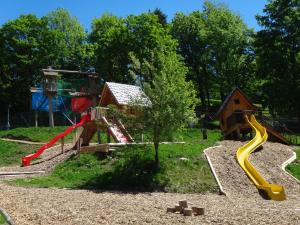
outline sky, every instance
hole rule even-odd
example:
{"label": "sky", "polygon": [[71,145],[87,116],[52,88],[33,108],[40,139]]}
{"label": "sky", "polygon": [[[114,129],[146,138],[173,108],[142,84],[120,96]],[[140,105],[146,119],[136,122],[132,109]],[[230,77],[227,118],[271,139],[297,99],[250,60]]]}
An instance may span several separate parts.
{"label": "sky", "polygon": [[[171,21],[175,13],[180,11],[187,14],[195,10],[201,10],[203,5],[204,0],[2,0],[0,3],[0,26],[9,20],[15,19],[22,14],[27,14],[31,13],[41,17],[46,15],[57,8],[65,8],[74,16],[76,16],[85,29],[89,31],[91,28],[91,21],[95,18],[99,17],[106,12],[119,16],[124,17],[131,14],[137,15],[143,12],[157,8],[160,8],[168,17],[168,21]],[[255,19],[255,14],[261,14],[265,4],[267,3],[267,0],[214,0],[214,2],[220,3],[224,3],[233,11],[241,16],[249,27],[259,31],[260,28]]]}

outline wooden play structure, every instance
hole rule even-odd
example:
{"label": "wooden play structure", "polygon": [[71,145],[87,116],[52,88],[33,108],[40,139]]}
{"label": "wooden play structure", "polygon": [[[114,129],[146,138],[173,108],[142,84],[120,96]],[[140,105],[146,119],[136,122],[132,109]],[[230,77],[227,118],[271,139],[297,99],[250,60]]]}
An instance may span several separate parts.
{"label": "wooden play structure", "polygon": [[219,120],[221,130],[225,138],[231,139],[235,139],[240,140],[241,136],[245,136],[248,133],[252,134],[252,130],[249,124],[245,119],[246,114],[249,118],[253,114],[257,115],[257,117],[261,124],[266,128],[271,140],[278,141],[285,144],[289,144],[288,139],[284,137],[281,133],[274,129],[271,125],[267,123],[262,114],[257,108],[249,99],[241,89],[235,88],[227,97],[219,109],[217,113],[217,117]]}
{"label": "wooden play structure", "polygon": [[[101,99],[98,106],[87,106],[82,114],[81,121],[68,127],[65,131],[57,135],[46,144],[44,145],[33,154],[31,154],[22,158],[22,162],[23,166],[28,166],[32,160],[38,157],[48,148],[54,145],[57,141],[61,141],[62,154],[64,151],[64,137],[74,130],[76,130],[73,143],[71,149],[77,149],[77,153],[91,152],[95,151],[106,152],[119,146],[131,143],[134,141],[130,134],[127,131],[125,127],[119,119],[114,116],[109,115],[107,105],[114,105],[123,113],[129,116],[138,116],[138,114],[131,103],[133,99],[142,99],[143,103],[139,105],[139,108],[149,104],[149,100],[140,88],[132,85],[119,84],[115,83],[106,83],[103,90]],[[100,136],[100,132],[106,132],[108,138],[107,143],[102,143]],[[96,144],[90,145],[91,140],[96,133],[98,133],[98,143]],[[111,143],[110,137],[114,138],[114,143]]]}

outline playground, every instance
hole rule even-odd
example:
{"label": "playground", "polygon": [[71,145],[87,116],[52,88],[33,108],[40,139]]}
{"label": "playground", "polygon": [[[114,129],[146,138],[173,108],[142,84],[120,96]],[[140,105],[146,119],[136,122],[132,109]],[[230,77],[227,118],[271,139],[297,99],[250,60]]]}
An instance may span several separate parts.
{"label": "playground", "polygon": [[[207,140],[197,128],[185,128],[181,133],[177,133],[173,142],[161,142],[161,167],[157,172],[151,164],[152,144],[146,136],[141,139],[140,135],[132,137],[121,122],[116,117],[110,118],[106,105],[110,102],[117,106],[121,101],[126,102],[126,93],[136,94],[140,91],[133,86],[111,83],[107,83],[104,87],[100,104],[104,107],[86,105],[86,109],[82,110],[80,122],[67,127],[62,127],[58,134],[49,133],[36,136],[30,130],[18,129],[0,133],[5,138],[0,141],[11,143],[16,146],[25,145],[31,154],[22,157],[22,166],[18,160],[0,168],[1,207],[5,208],[16,224],[138,224],[239,224],[243,223],[264,224],[297,224],[299,220],[300,204],[300,181],[286,170],[286,166],[296,160],[296,146],[286,144],[291,142],[268,125],[268,129],[255,120],[256,109],[241,90],[235,89],[222,104],[217,114],[220,122],[222,132],[218,131],[214,121],[210,126],[215,128],[206,130]],[[166,208],[183,199],[187,199],[192,206],[200,206],[206,210],[203,216],[182,217],[180,213],[167,213]],[[123,106],[117,109],[131,115],[133,111]],[[265,143],[270,135],[274,141]]]}
{"label": "playground", "polygon": [[134,2],[108,1],[73,2],[53,0],[42,4],[29,1],[25,4],[20,0],[6,1],[0,9],[0,225],[67,224],[71,225],[118,224],[213,224],[220,225],[261,224],[300,225],[300,56],[300,1],[284,0],[246,1],[241,4],[231,0],[213,1],[173,1],[172,5],[159,2],[138,1]]}

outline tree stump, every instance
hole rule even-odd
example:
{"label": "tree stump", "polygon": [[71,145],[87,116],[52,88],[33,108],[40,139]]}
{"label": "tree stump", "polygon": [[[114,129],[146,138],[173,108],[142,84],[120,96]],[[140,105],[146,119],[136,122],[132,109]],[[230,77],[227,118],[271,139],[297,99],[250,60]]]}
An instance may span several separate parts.
{"label": "tree stump", "polygon": [[167,210],[167,212],[171,212],[172,213],[176,212],[176,209],[173,207],[168,207]]}
{"label": "tree stump", "polygon": [[180,199],[179,204],[182,208],[188,208],[188,205],[187,200],[181,200]]}
{"label": "tree stump", "polygon": [[192,214],[192,209],[188,208],[184,208],[183,211],[184,216],[191,216]]}
{"label": "tree stump", "polygon": [[175,212],[178,212],[182,213],[182,207],[181,206],[177,204],[176,206],[175,204]]}
{"label": "tree stump", "polygon": [[196,207],[192,207],[192,209],[195,215],[204,215],[204,208]]}

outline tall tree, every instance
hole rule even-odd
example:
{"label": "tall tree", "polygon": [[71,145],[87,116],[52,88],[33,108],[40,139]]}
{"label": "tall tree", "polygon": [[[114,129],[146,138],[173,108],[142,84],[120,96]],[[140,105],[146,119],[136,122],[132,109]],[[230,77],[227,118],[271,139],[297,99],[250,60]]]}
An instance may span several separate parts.
{"label": "tall tree", "polygon": [[168,25],[167,24],[167,15],[163,13],[161,9],[157,8],[153,11],[153,14],[157,16],[160,23],[164,26]]}
{"label": "tall tree", "polygon": [[[140,119],[143,128],[147,130],[151,136],[154,144],[155,154],[155,161],[158,168],[159,166],[159,144],[163,138],[171,138],[176,131],[188,123],[188,121],[195,118],[195,106],[197,102],[196,92],[192,83],[187,81],[186,80],[187,69],[179,56],[174,52],[160,52],[156,54],[160,63],[161,67],[156,67],[156,64],[151,64],[151,62],[145,63],[152,69],[142,71],[145,73],[150,73],[155,75],[152,80],[144,84],[144,91],[149,98],[150,102],[145,110],[143,115]],[[136,61],[131,62],[136,64]],[[139,61],[137,66],[140,66]]]}
{"label": "tall tree", "polygon": [[263,10],[264,14],[256,17],[258,22],[263,28],[261,31],[257,32],[255,44],[257,57],[258,73],[265,81],[263,86],[264,96],[264,104],[272,110],[274,115],[277,114],[286,114],[300,116],[300,106],[298,96],[300,96],[300,11],[300,2],[297,0],[273,0],[268,3]]}
{"label": "tall tree", "polygon": [[87,35],[83,28],[79,22],[76,17],[70,15],[70,13],[64,9],[59,8],[49,13],[46,17],[48,22],[47,24],[51,32],[56,33],[56,43],[58,51],[53,52],[54,57],[51,65],[57,68],[72,69],[87,69],[89,66],[91,58],[93,54],[93,46],[87,42]]}
{"label": "tall tree", "polygon": [[[22,15],[22,16],[3,25],[0,31],[0,39],[2,43],[1,51],[2,51],[1,59],[3,63],[1,67],[1,80],[6,88],[5,91],[7,92],[6,97],[1,99],[2,102],[9,102],[13,106],[17,106],[12,109],[22,109],[23,112],[30,109],[29,101],[30,95],[30,87],[40,79],[40,71],[46,64],[49,49],[51,45],[52,36],[53,35],[47,32],[47,19],[40,19],[33,15]],[[48,45],[44,44],[47,42]]]}
{"label": "tall tree", "polygon": [[95,67],[97,71],[101,74],[102,81],[112,81],[124,83],[131,83],[132,79],[128,75],[128,70],[127,66],[129,62],[128,54],[130,50],[130,41],[128,38],[128,31],[126,27],[124,19],[109,14],[105,14],[98,18],[93,20],[92,25],[92,31],[90,35],[91,42],[95,45]]}
{"label": "tall tree", "polygon": [[[203,107],[208,106],[210,97],[213,93],[217,97],[224,99],[234,86],[246,87],[253,73],[253,51],[251,48],[251,37],[252,33],[238,15],[236,15],[223,5],[215,5],[206,0],[203,12],[197,11],[193,12],[188,15],[177,13],[172,22],[172,27],[171,32],[178,41],[179,45],[178,51],[184,56],[186,64],[189,66],[189,77],[197,85]],[[220,89],[216,94],[215,89]]]}
{"label": "tall tree", "polygon": [[153,78],[151,74],[144,75],[136,71],[137,76],[133,77],[129,74],[130,56],[132,52],[141,63],[143,60],[150,61],[156,60],[154,54],[156,50],[169,52],[169,50],[176,51],[176,41],[168,34],[168,30],[159,21],[158,17],[152,13],[144,13],[137,16],[131,15],[126,18],[120,18],[107,14],[103,15],[101,18],[93,20],[93,27],[91,35],[91,40],[96,46],[96,60],[95,67],[99,68],[103,79],[107,81],[111,81],[127,83],[133,83],[137,79],[143,82],[151,80]]}

